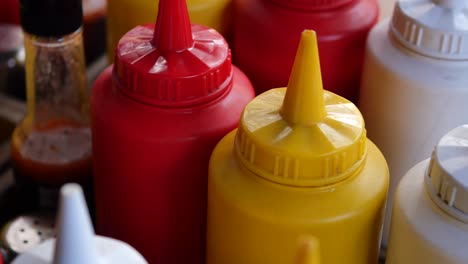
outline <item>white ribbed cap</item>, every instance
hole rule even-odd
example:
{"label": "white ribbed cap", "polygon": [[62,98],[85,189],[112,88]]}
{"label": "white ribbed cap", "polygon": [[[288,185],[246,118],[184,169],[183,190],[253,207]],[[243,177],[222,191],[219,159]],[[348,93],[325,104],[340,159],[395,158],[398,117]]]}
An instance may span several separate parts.
{"label": "white ribbed cap", "polygon": [[423,55],[440,59],[455,60],[468,60],[468,0],[400,0],[396,3],[390,27],[391,32],[395,39],[408,48]]}
{"label": "white ribbed cap", "polygon": [[114,264],[125,263],[145,264],[147,263],[139,253],[127,244],[117,240],[99,236],[95,236],[82,190],[80,186],[76,184],[66,184],[61,190],[61,198],[57,222],[57,240],[51,239],[19,256],[13,263],[16,264],[43,264],[47,263],[62,264],[93,264],[116,263]]}
{"label": "white ribbed cap", "polygon": [[468,223],[468,125],[464,125],[451,131],[442,138],[437,145],[434,150],[428,170],[425,178],[426,188],[432,200],[443,210],[452,216],[463,222]]}

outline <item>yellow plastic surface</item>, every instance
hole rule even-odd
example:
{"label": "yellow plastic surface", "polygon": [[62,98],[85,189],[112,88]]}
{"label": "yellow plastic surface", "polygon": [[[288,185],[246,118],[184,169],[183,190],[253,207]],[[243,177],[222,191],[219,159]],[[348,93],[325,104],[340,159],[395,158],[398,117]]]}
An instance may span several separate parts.
{"label": "yellow plastic surface", "polygon": [[[107,6],[107,40],[108,60],[112,63],[114,59],[114,54],[115,48],[119,40],[124,34],[135,26],[150,23],[155,23],[158,11],[158,7],[159,1],[155,0],[109,0]],[[226,38],[230,38],[228,36],[231,24],[231,0],[187,0],[187,4],[191,21],[190,23],[206,25],[215,29],[222,34]]]}
{"label": "yellow plastic surface", "polygon": [[257,176],[241,166],[233,156],[234,131],[222,140],[214,151],[210,165],[209,178],[207,264],[250,264],[267,263],[271,264],[290,263],[295,256],[297,239],[303,234],[313,235],[320,239],[321,244],[322,262],[327,264],[366,263],[376,264],[378,259],[379,242],[385,199],[388,186],[388,172],[384,158],[375,146],[368,140],[368,156],[366,164],[360,173],[348,178],[341,182],[327,186],[310,188],[288,186],[274,183]]}
{"label": "yellow plastic surface", "polygon": [[[294,125],[312,127],[324,121],[327,116],[327,112],[325,108],[325,102],[323,98],[323,90],[321,74],[321,70],[319,66],[319,56],[315,31],[304,31],[300,40],[299,46],[297,50],[296,59],[294,64],[292,70],[288,85],[288,93],[285,95],[283,104],[280,110],[282,117],[288,122]],[[357,121],[360,126],[358,129],[362,130],[362,120]],[[359,112],[354,109],[354,115],[360,116]]]}
{"label": "yellow plastic surface", "polygon": [[[312,235],[320,241],[321,262],[329,264],[364,263],[377,263],[384,205],[388,187],[388,168],[383,156],[374,144],[365,138],[364,122],[357,108],[345,99],[328,92],[323,93],[321,82],[317,81],[319,70],[316,37],[312,31],[305,31],[302,37],[288,89],[276,89],[262,94],[247,106],[242,116],[239,130],[235,130],[222,139],[213,152],[209,166],[207,264],[256,264],[261,263],[276,264],[291,263],[297,252],[297,239],[304,235]],[[323,104],[316,97],[323,98]]]}
{"label": "yellow plastic surface", "polygon": [[318,240],[314,237],[311,236],[307,236],[302,238],[301,239],[298,252],[296,259],[296,264],[320,264],[320,245]]}
{"label": "yellow plastic surface", "polygon": [[260,176],[276,182],[296,186],[321,186],[339,181],[353,174],[362,167],[366,152],[366,137],[363,118],[356,106],[344,98],[329,92],[324,92],[322,85],[316,36],[314,31],[305,31],[302,36],[288,86],[287,93],[285,88],[273,89],[257,97],[247,105],[241,117],[238,134],[236,138],[236,149],[242,163],[248,168]]}

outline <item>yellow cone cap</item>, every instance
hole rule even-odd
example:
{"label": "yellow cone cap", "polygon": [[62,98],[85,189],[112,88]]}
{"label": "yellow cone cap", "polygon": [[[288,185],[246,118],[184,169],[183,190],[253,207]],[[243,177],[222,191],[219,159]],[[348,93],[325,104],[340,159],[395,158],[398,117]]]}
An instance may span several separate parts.
{"label": "yellow cone cap", "polygon": [[320,264],[321,259],[320,252],[320,245],[318,239],[314,237],[306,236],[308,237],[303,237],[300,242],[295,264]]}
{"label": "yellow cone cap", "polygon": [[366,133],[362,116],[356,106],[346,99],[327,91],[323,91],[316,33],[311,30],[305,30],[302,34],[289,82],[288,88],[272,89],[258,96],[246,106],[241,117],[235,143],[236,155],[243,165],[256,174],[274,182],[295,186],[322,186],[339,181],[355,173],[364,163],[366,152]]}

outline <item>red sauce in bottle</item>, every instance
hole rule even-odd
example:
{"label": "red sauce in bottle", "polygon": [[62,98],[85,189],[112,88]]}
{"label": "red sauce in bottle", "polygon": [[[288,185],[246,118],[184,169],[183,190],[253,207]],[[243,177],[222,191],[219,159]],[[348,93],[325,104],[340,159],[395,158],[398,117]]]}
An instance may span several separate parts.
{"label": "red sauce in bottle", "polygon": [[83,127],[65,123],[62,121],[53,121],[44,126],[36,126],[28,131],[25,129],[16,129],[12,137],[11,158],[18,187],[24,206],[28,207],[55,208],[57,193],[60,186],[67,182],[77,182],[86,185],[91,181],[92,177],[91,134],[89,127]]}

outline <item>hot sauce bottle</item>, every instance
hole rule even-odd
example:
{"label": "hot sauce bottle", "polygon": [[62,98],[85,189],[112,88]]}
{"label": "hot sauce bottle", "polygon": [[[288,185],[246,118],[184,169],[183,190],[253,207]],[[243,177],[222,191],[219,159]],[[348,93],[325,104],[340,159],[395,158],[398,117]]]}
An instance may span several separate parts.
{"label": "hot sauce bottle", "polygon": [[22,0],[21,5],[21,23],[25,36],[27,102],[28,112],[24,119],[13,132],[11,144],[11,157],[20,200],[25,209],[52,208],[56,205],[59,187],[66,182],[75,182],[84,183],[91,180],[91,135],[89,127],[88,102],[82,34],[82,7],[81,0],[62,1],[58,0]]}

